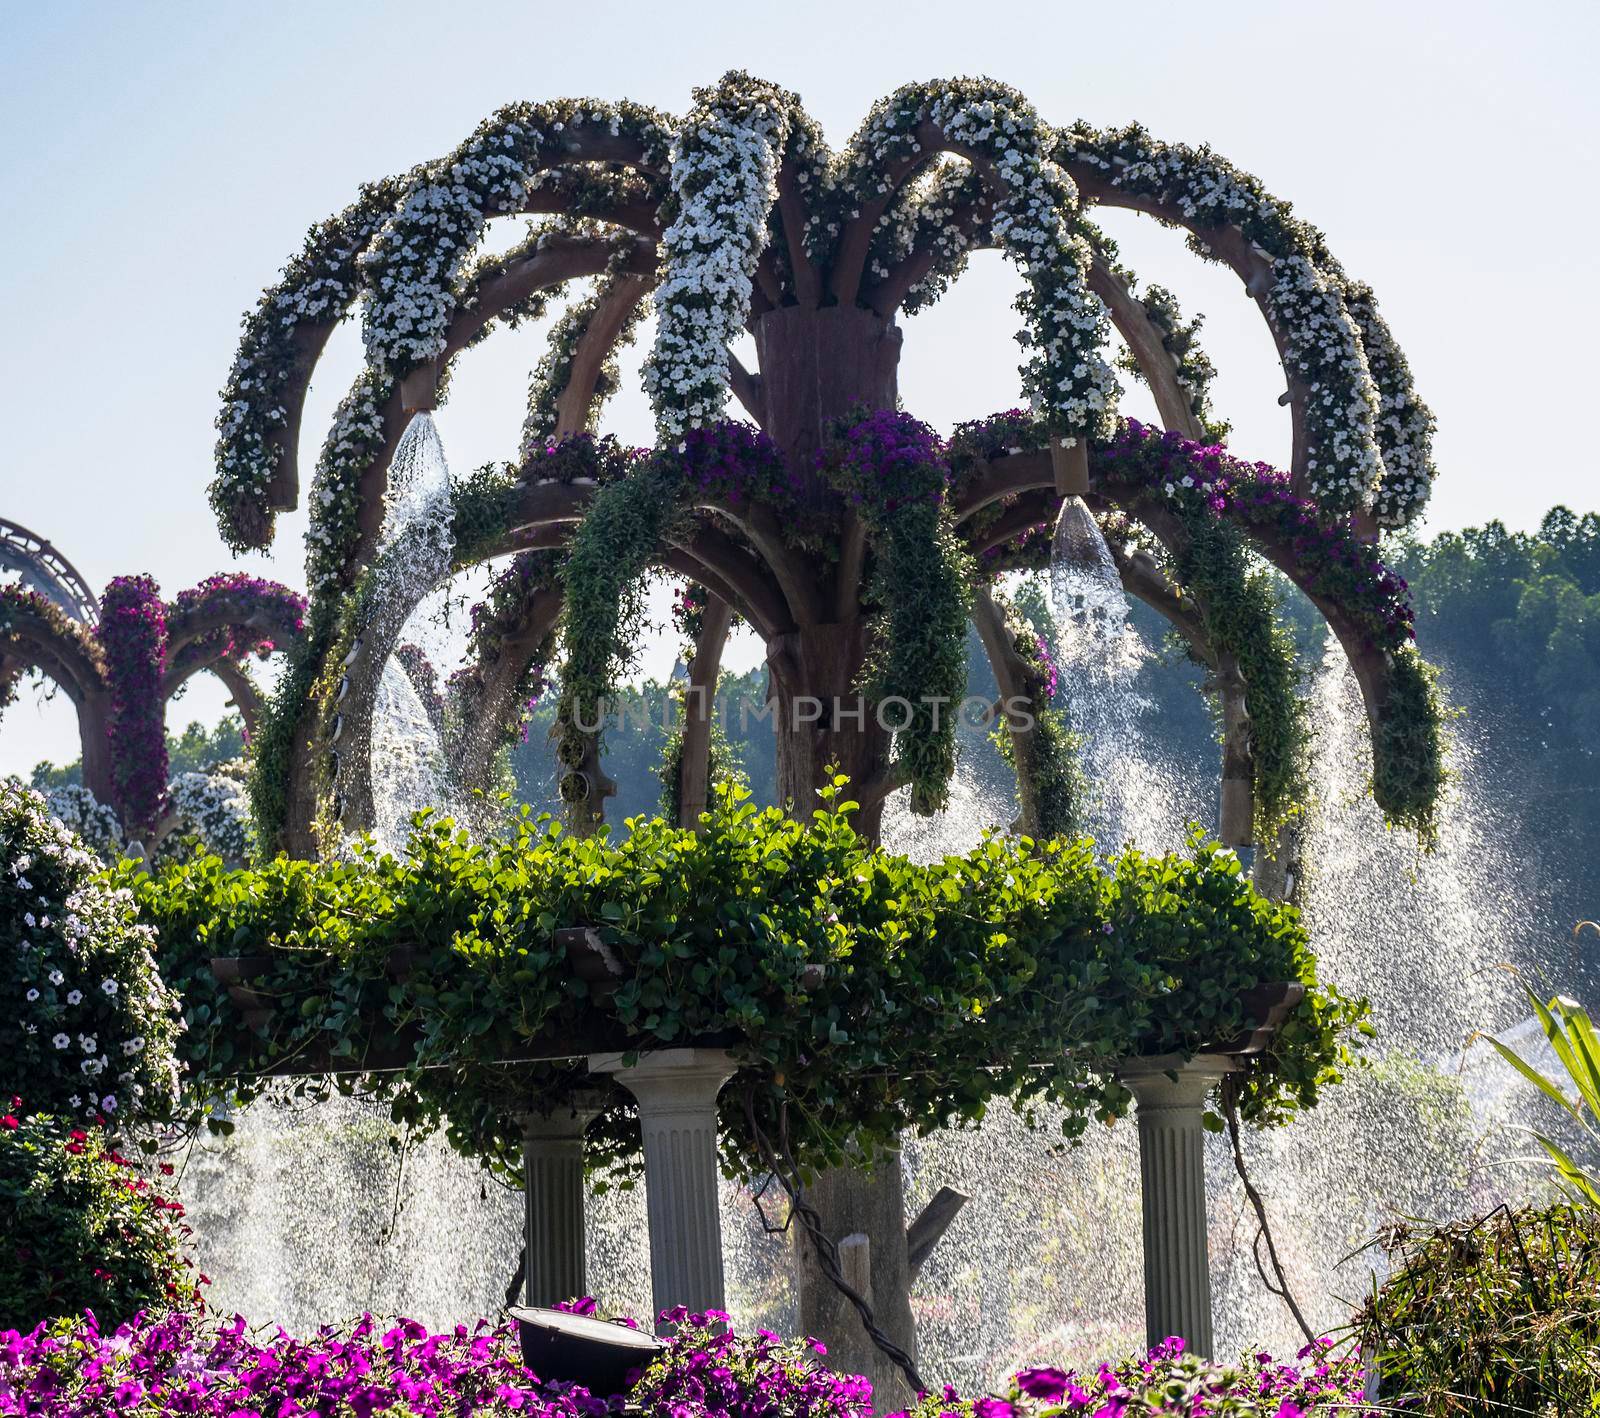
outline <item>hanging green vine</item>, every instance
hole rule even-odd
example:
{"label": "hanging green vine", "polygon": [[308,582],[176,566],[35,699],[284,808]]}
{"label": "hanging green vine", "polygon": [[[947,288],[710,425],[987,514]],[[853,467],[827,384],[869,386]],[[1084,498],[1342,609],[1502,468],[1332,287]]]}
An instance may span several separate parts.
{"label": "hanging green vine", "polygon": [[873,562],[866,598],[882,615],[863,673],[864,687],[878,705],[879,722],[895,730],[894,760],[905,767],[913,813],[930,815],[945,807],[956,758],[955,719],[966,681],[966,627],[971,607],[972,562],[951,526],[945,506],[948,472],[944,455],[932,430],[907,414],[881,410],[840,431],[823,454],[828,477],[852,503],[866,528]]}
{"label": "hanging green vine", "polygon": [[[1041,839],[1077,835],[1083,830],[1084,806],[1090,799],[1090,787],[1079,757],[1081,737],[1072,731],[1066,713],[1057,703],[1058,675],[1039,617],[1047,612],[1035,585],[1023,586],[1015,606],[997,593],[991,592],[1004,617],[1014,653],[1023,664],[1026,689],[1031,701],[1032,730],[1018,739],[1003,722],[996,729],[992,739],[1021,782],[1024,777],[1031,783],[1035,821],[1030,828]],[[1018,747],[1026,758],[1019,762]]]}
{"label": "hanging green vine", "polygon": [[679,510],[685,486],[683,464],[677,456],[659,454],[638,466],[629,476],[598,489],[584,519],[575,532],[562,573],[565,598],[565,660],[557,709],[557,757],[566,770],[578,769],[600,727],[621,673],[634,662],[644,606],[646,573]]}
{"label": "hanging green vine", "polygon": [[[191,1088],[259,1092],[272,1062],[357,1072],[381,1056],[391,1067],[369,1079],[400,1122],[424,1130],[448,1118],[453,1146],[508,1174],[521,1164],[515,1118],[533,1090],[554,1108],[592,1082],[581,1066],[506,1064],[537,1038],[625,1037],[643,1050],[723,1034],[764,1109],[788,1098],[795,1155],[808,1167],[835,1164],[850,1143],[869,1153],[906,1131],[975,1124],[995,1101],[1059,1105],[1066,1137],[1125,1114],[1132,1100],[1115,1073],[1130,1055],[1183,1053],[1236,1038],[1247,1024],[1245,995],[1264,982],[1299,981],[1307,993],[1265,1055],[1246,1061],[1241,1108],[1253,1120],[1282,1121],[1337,1078],[1361,1029],[1364,1005],[1321,983],[1297,913],[1254,892],[1233,853],[1196,839],[1185,852],[1156,856],[1129,850],[1102,865],[1088,841],[989,838],[970,853],[923,866],[877,848],[853,829],[838,779],[806,822],[752,807],[738,789],[719,790],[698,835],[658,819],[637,819],[622,838],[571,836],[544,818],[475,844],[447,823],[421,823],[406,851],[316,863],[279,858],[252,872],[226,872],[214,857],[121,877],[157,935],[156,957],[187,1018],[178,1046]],[[626,964],[620,989],[599,997],[574,976],[559,931],[587,926]],[[251,956],[262,962],[250,985],[274,1003],[264,1036],[253,1032],[209,967],[212,956]],[[637,1118],[618,1093],[588,1134],[592,1162],[637,1166]],[[723,1156],[741,1173],[755,1166],[737,1085],[724,1091]]]}
{"label": "hanging green vine", "polygon": [[1192,602],[1213,652],[1233,658],[1244,681],[1253,769],[1254,840],[1269,852],[1281,828],[1302,810],[1306,789],[1307,705],[1300,691],[1301,678],[1291,631],[1280,620],[1278,597],[1269,573],[1253,564],[1241,532],[1215,515],[1198,496],[1168,502],[1186,534],[1171,556],[1172,578]]}

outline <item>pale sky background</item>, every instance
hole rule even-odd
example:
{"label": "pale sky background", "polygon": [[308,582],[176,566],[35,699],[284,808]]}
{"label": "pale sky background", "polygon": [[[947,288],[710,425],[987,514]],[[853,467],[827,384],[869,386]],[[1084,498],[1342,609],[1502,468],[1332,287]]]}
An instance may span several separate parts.
{"label": "pale sky background", "polygon": [[[1158,137],[1210,143],[1323,228],[1347,269],[1371,282],[1440,422],[1432,530],[1497,518],[1528,528],[1556,501],[1592,510],[1594,458],[1580,428],[1591,412],[1596,269],[1599,6],[1593,3],[1322,3],[879,4],[413,3],[0,3],[0,316],[0,513],[54,539],[99,591],[113,574],[151,571],[170,595],[211,573],[241,565],[300,587],[303,513],[283,518],[273,554],[235,562],[219,540],[205,500],[218,399],[244,313],[315,221],[347,204],[359,183],[448,151],[503,102],[573,94],[636,99],[679,113],[693,88],[739,66],[797,89],[837,147],[874,99],[907,80],[983,72],[1020,87],[1051,123],[1143,121]],[[1215,394],[1240,453],[1282,462],[1289,437],[1269,338],[1234,278],[1189,256],[1178,237],[1131,216],[1106,216],[1130,266],[1209,318],[1203,342],[1222,372]],[[941,428],[1016,403],[1014,275],[997,257],[981,261],[944,304],[909,324],[901,379],[905,406]],[[457,472],[513,453],[539,330],[499,335],[464,358],[438,423]],[[0,724],[0,774],[77,756],[71,706],[26,688]],[[345,331],[320,371],[307,408],[300,469],[308,477],[332,407],[354,373],[358,338]],[[651,441],[635,355],[607,426],[638,443]],[[169,724],[217,717],[224,696],[207,678],[171,710]],[[1149,403],[1131,390],[1123,407],[1138,415]]]}

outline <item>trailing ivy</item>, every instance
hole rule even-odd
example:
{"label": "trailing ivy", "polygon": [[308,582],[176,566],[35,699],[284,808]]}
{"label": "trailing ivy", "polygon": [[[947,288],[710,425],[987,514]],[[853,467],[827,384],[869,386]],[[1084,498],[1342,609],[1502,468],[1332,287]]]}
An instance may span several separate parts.
{"label": "trailing ivy", "polygon": [[[643,1049],[728,1037],[740,1067],[721,1104],[725,1160],[743,1174],[760,1165],[744,1131],[744,1095],[766,1114],[787,1101],[791,1141],[804,1165],[833,1164],[849,1146],[871,1153],[903,1132],[976,1123],[993,1101],[1060,1106],[1067,1138],[1126,1113],[1132,1099],[1114,1071],[1130,1055],[1182,1053],[1237,1037],[1247,1023],[1240,997],[1262,982],[1301,981],[1308,994],[1265,1055],[1246,1062],[1242,1108],[1253,1120],[1278,1121],[1311,1104],[1346,1063],[1365,1008],[1319,982],[1297,912],[1254,893],[1232,853],[1197,839],[1184,854],[1123,853],[1102,867],[1088,841],[987,839],[968,854],[921,866],[876,848],[854,831],[838,778],[809,822],[753,808],[735,787],[720,788],[699,834],[637,818],[624,838],[572,836],[547,819],[524,819],[508,837],[473,844],[446,823],[421,822],[406,853],[315,864],[279,858],[252,872],[226,872],[214,858],[120,876],[157,932],[162,973],[180,992],[189,1026],[178,1044],[196,1087],[259,1092],[262,1066],[291,1061],[358,1072],[379,1059],[398,1067],[370,1078],[402,1123],[426,1129],[448,1114],[455,1147],[507,1172],[521,1165],[516,1117],[533,1093],[555,1108],[588,1080],[580,1065],[506,1064],[540,1038],[626,1039]],[[557,931],[590,926],[625,965],[617,992],[598,998],[573,974]],[[250,982],[274,1010],[265,1037],[253,1034],[208,965],[215,955],[267,957],[266,973]],[[637,1121],[619,1093],[589,1135],[593,1163],[637,1165]]]}
{"label": "trailing ivy", "polygon": [[1076,835],[1084,830],[1084,807],[1092,793],[1079,756],[1081,737],[1072,731],[1066,713],[1058,704],[1058,673],[1037,617],[1048,613],[1039,597],[1034,605],[1026,606],[1026,587],[1022,606],[1015,606],[994,592],[990,593],[1000,607],[1012,640],[1012,649],[1024,667],[1025,687],[1030,699],[1031,731],[1020,740],[1024,761],[1018,762],[1018,742],[1003,722],[995,730],[994,739],[1003,757],[1013,768],[1019,780],[1019,795],[1026,780],[1032,796],[1035,819],[1031,830],[1040,838]]}
{"label": "trailing ivy", "polygon": [[309,711],[309,701],[321,666],[327,656],[338,617],[338,603],[322,600],[313,605],[305,633],[290,649],[274,690],[263,701],[249,748],[248,791],[251,835],[258,851],[268,856],[281,849],[288,822],[290,780],[297,751],[301,751],[297,740]]}
{"label": "trailing ivy", "polygon": [[904,768],[913,813],[927,816],[945,807],[956,755],[956,716],[966,680],[966,629],[974,570],[950,523],[945,504],[949,470],[941,447],[930,428],[902,412],[880,411],[838,431],[823,453],[825,472],[863,520],[872,554],[867,600],[881,615],[863,674],[864,687],[876,704],[879,721],[894,729],[894,760]]}
{"label": "trailing ivy", "polygon": [[629,476],[599,488],[575,533],[562,572],[565,601],[565,661],[557,710],[557,757],[566,770],[575,771],[585,761],[589,744],[598,734],[620,674],[634,661],[645,596],[645,576],[680,508],[685,489],[684,466],[679,457],[657,455],[639,465]]}
{"label": "trailing ivy", "polygon": [[1292,632],[1280,617],[1277,595],[1271,576],[1262,568],[1253,567],[1241,532],[1220,519],[1199,495],[1170,502],[1184,529],[1184,539],[1171,556],[1172,577],[1193,604],[1212,652],[1233,658],[1244,681],[1250,752],[1253,760],[1254,840],[1270,851],[1282,827],[1302,810],[1306,788],[1307,707],[1303,697]]}
{"label": "trailing ivy", "polygon": [[1450,774],[1445,766],[1444,720],[1437,672],[1411,644],[1392,651],[1389,657],[1388,693],[1378,742],[1374,746],[1372,793],[1392,823],[1413,829],[1424,845],[1431,848],[1437,840],[1436,808]]}
{"label": "trailing ivy", "polygon": [[489,731],[497,742],[508,743],[514,740],[544,688],[545,678],[555,641],[555,629],[548,632],[521,669],[513,698],[517,711],[515,717],[487,727],[480,722],[490,708],[486,701],[488,675],[505,653],[507,638],[524,630],[536,596],[560,585],[563,554],[552,550],[522,551],[495,577],[484,600],[471,606],[469,613],[470,626],[464,666],[450,676],[448,684],[448,717],[452,725],[451,738],[460,739],[475,726]]}
{"label": "trailing ivy", "polygon": [[[1159,433],[1129,419],[1113,441],[1096,450],[1096,471],[1124,497],[1142,492],[1198,527],[1202,518],[1224,519],[1292,561],[1298,582],[1309,595],[1333,604],[1382,659],[1385,688],[1375,718],[1373,796],[1391,822],[1413,828],[1425,845],[1433,842],[1435,813],[1445,779],[1443,724],[1445,713],[1435,678],[1413,647],[1412,609],[1405,581],[1386,566],[1377,550],[1346,526],[1326,524],[1311,503],[1292,492],[1287,476],[1263,464],[1244,463],[1221,448],[1196,444],[1173,433]],[[1245,637],[1269,682],[1285,674],[1261,633]],[[1285,727],[1271,751],[1278,780],[1287,784],[1294,776],[1281,752],[1291,738]]]}

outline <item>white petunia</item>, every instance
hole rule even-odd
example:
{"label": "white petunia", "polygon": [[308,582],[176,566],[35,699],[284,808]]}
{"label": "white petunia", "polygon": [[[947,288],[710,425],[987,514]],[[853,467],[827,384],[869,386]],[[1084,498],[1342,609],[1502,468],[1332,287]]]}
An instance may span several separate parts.
{"label": "white petunia", "polygon": [[69,1036],[65,1033],[58,1033],[52,1040],[54,1047],[58,1050],[66,1050],[70,1045],[71,1041]]}

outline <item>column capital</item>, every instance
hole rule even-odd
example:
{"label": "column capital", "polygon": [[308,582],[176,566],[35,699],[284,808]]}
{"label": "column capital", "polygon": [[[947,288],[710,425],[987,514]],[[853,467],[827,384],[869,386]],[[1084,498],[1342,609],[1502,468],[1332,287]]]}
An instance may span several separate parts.
{"label": "column capital", "polygon": [[526,1140],[581,1140],[590,1124],[605,1110],[608,1100],[604,1089],[582,1089],[552,1109],[540,1109],[535,1105],[515,1116]]}
{"label": "column capital", "polygon": [[590,1054],[588,1062],[590,1073],[612,1075],[642,1103],[648,1102],[654,1117],[697,1112],[713,1105],[722,1086],[737,1070],[738,1064],[727,1050],[693,1047],[641,1051],[634,1063],[625,1065],[623,1053]]}
{"label": "column capital", "polygon": [[1238,1061],[1226,1055],[1200,1053],[1189,1057],[1173,1054],[1130,1058],[1123,1061],[1116,1070],[1116,1078],[1134,1093],[1140,1114],[1169,1109],[1192,1109],[1203,1106],[1211,1090],[1223,1077],[1238,1070]]}

